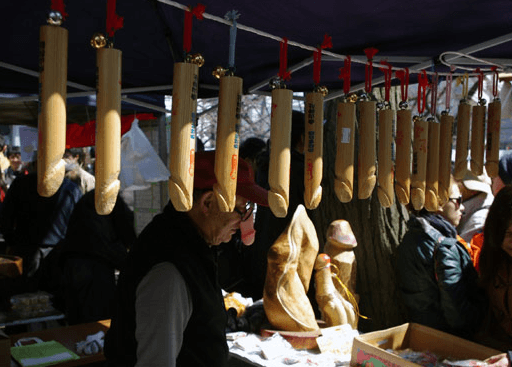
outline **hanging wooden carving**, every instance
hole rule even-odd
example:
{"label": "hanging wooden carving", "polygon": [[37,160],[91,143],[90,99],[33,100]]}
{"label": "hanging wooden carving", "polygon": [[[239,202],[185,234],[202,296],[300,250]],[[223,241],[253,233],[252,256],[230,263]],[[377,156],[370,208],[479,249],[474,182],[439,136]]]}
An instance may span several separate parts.
{"label": "hanging wooden carving", "polygon": [[62,158],[65,151],[66,135],[67,64],[68,60],[68,31],[60,26],[64,15],[60,12],[51,11],[48,21],[49,25],[45,25],[40,28],[40,73],[39,77],[40,87],[40,106],[38,120],[38,135],[37,170],[37,190],[40,196],[49,197],[55,194],[61,185],[65,174],[65,162]]}
{"label": "hanging wooden carving", "polygon": [[488,117],[487,138],[486,161],[486,170],[489,177],[494,177],[498,176],[499,147],[501,124],[501,102],[498,96],[498,74],[497,69],[493,66],[493,94],[494,98],[488,107]]}

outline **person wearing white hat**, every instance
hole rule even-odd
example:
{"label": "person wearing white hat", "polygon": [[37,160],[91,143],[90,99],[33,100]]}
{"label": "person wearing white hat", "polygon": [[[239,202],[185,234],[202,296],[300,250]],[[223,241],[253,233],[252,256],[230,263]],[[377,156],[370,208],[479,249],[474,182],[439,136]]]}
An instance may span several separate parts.
{"label": "person wearing white hat", "polygon": [[483,231],[483,227],[490,207],[494,199],[491,186],[492,186],[491,180],[484,170],[483,175],[477,176],[468,169],[461,182],[461,192],[463,199],[463,204],[465,208],[463,215],[457,229],[459,234],[468,244],[476,233]]}

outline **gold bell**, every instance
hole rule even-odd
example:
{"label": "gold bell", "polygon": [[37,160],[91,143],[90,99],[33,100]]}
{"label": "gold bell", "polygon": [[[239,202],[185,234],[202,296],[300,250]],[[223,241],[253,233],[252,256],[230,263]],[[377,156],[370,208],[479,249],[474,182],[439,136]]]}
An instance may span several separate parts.
{"label": "gold bell", "polygon": [[188,54],[185,61],[189,63],[190,63],[198,65],[198,67],[202,67],[204,65],[205,61],[203,56],[199,53],[195,54]]}
{"label": "gold bell", "polygon": [[219,79],[225,75],[227,70],[221,66],[218,66],[212,71],[212,75],[217,78]]}
{"label": "gold bell", "polygon": [[358,98],[358,96],[354,93],[353,92],[350,96],[349,94],[348,101],[352,103],[356,103]]}
{"label": "gold bell", "polygon": [[92,37],[90,43],[92,47],[97,49],[105,47],[107,43],[107,40],[104,34],[100,33],[94,33]]}
{"label": "gold bell", "polygon": [[316,86],[314,90],[314,92],[321,93],[323,97],[327,96],[328,92],[328,91],[327,87],[323,86]]}

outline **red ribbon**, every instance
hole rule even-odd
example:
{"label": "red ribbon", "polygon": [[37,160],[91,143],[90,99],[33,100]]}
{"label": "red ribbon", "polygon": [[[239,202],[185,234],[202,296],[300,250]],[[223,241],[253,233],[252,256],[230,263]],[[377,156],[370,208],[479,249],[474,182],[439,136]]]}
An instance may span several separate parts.
{"label": "red ribbon", "polygon": [[364,51],[367,57],[368,61],[368,62],[365,66],[365,90],[367,93],[371,93],[372,87],[372,83],[373,63],[373,59],[374,55],[378,52],[378,49],[374,48],[368,48],[364,49]]}
{"label": "red ribbon", "polygon": [[203,14],[205,10],[205,5],[201,4],[197,4],[194,8],[188,8],[185,12],[184,26],[183,43],[184,52],[189,53],[191,49],[191,45],[192,21],[194,16],[199,20],[203,20]]}
{"label": "red ribbon", "polygon": [[343,80],[344,82],[343,87],[345,95],[349,95],[348,94],[350,90],[350,85],[351,79],[350,81],[351,67],[351,57],[349,56],[348,55],[344,61],[344,67],[339,69],[340,73],[339,78]]}
{"label": "red ribbon", "polygon": [[65,11],[65,7],[64,2],[63,0],[51,0],[51,10],[57,11],[58,12],[62,15],[62,19],[65,20],[68,15]]}
{"label": "red ribbon", "polygon": [[446,111],[449,111],[450,107],[451,93],[452,83],[453,75],[451,70],[449,74],[449,75],[446,76],[446,92],[445,90],[446,96],[446,100],[445,105]]}
{"label": "red ribbon", "polygon": [[479,101],[482,97],[483,91],[483,70],[482,72],[480,68],[478,68],[474,71],[477,73],[478,73],[478,97]]}
{"label": "red ribbon", "polygon": [[385,101],[389,102],[390,96],[391,81],[392,73],[392,66],[387,61],[383,60],[380,63],[383,65],[387,65],[387,68],[380,68],[380,70],[384,73],[385,83]]}
{"label": "red ribbon", "polygon": [[430,110],[431,115],[435,118],[437,110],[437,106],[438,78],[438,73],[436,72],[433,77],[431,85],[431,91],[432,89],[431,98],[431,112]]}
{"label": "red ribbon", "polygon": [[115,32],[123,27],[124,19],[123,17],[119,17],[115,12],[116,8],[116,0],[107,0],[107,13],[106,26],[106,30],[108,37],[113,37]]}
{"label": "red ribbon", "polygon": [[325,33],[323,41],[321,45],[321,49],[331,48],[333,47],[332,42],[332,37],[331,37],[326,34]]}
{"label": "red ribbon", "polygon": [[283,39],[280,43],[280,60],[279,77],[283,80],[289,80],[291,77],[291,73],[287,71],[287,52],[288,40],[287,38],[283,38]]}
{"label": "red ribbon", "polygon": [[322,48],[323,49],[328,48],[332,48],[332,37],[331,37],[326,34],[325,33],[322,43],[318,49],[314,52],[313,77],[315,84],[319,85],[320,81],[321,61]]}
{"label": "red ribbon", "polygon": [[396,77],[400,80],[401,85],[401,95],[402,101],[406,102],[408,98],[409,77],[409,69],[407,68],[404,70],[397,70],[395,73]]}
{"label": "red ribbon", "polygon": [[419,114],[423,113],[425,109],[426,99],[426,90],[428,86],[428,77],[425,70],[423,70],[421,74],[418,75],[418,110]]}
{"label": "red ribbon", "polygon": [[497,66],[490,67],[493,72],[493,94],[494,98],[497,98],[498,94],[498,90],[499,76],[497,69]]}

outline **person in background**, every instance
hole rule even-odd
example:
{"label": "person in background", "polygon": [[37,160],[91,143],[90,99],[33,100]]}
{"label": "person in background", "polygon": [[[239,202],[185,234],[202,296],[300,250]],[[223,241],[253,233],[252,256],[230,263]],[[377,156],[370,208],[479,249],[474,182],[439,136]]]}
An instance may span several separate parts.
{"label": "person in background", "polygon": [[[252,227],[243,232],[247,234],[246,238],[242,239],[240,229],[236,232],[228,243],[223,243],[216,247],[217,253],[217,259],[219,266],[219,282],[223,290],[229,293],[233,292],[237,292],[241,294],[247,294],[247,289],[248,285],[245,276],[245,270],[244,255],[247,246],[251,246],[254,241],[254,215],[243,223],[248,224]],[[266,146],[265,142],[261,138],[251,137],[242,142],[239,151],[239,156],[247,162],[255,173],[255,161],[258,155]]]}
{"label": "person in background", "polygon": [[498,167],[498,176],[492,178],[492,192],[495,197],[499,191],[506,185],[512,183],[512,152],[507,152],[509,153],[505,153],[500,157]]}
{"label": "person in background", "polygon": [[484,241],[480,255],[480,281],[489,298],[490,304],[490,311],[482,329],[482,338],[479,342],[504,351],[512,349],[512,185],[504,185],[497,194],[488,214],[484,229]]}
{"label": "person in background", "polygon": [[[500,158],[498,166],[498,175],[492,178],[492,195],[495,197],[501,189],[506,185],[512,183],[512,153],[504,153]],[[479,262],[480,252],[484,242],[484,230],[479,230],[471,237],[470,245],[473,250],[473,259],[475,266],[476,270],[479,271]]]}
{"label": "person in background", "polygon": [[10,163],[9,167],[4,171],[4,179],[7,186],[9,188],[11,184],[17,177],[29,174],[28,173],[28,170],[25,168],[21,159],[21,151],[19,146],[9,146],[7,150],[7,157]]}
{"label": "person in background", "polygon": [[110,366],[225,366],[228,358],[228,348],[226,338],[227,314],[221,289],[217,279],[217,266],[211,248],[230,240],[233,235],[252,214],[253,203],[267,205],[267,191],[255,184],[251,168],[243,159],[239,159],[236,193],[236,203],[234,212],[221,212],[212,186],[217,182],[214,171],[215,150],[195,154],[193,208],[187,212],[178,212],[171,202],[143,230],[129,253],[125,267],[121,271],[117,289],[116,308],[105,342],[104,352]]}
{"label": "person in background", "polygon": [[473,338],[486,312],[487,304],[485,294],[478,284],[478,275],[473,265],[468,247],[458,240],[456,228],[461,218],[464,208],[458,184],[451,178],[449,200],[435,212],[429,212],[424,209],[418,212],[411,212],[408,229],[398,248],[397,273],[399,288],[408,312],[408,321],[421,324],[469,339]]}
{"label": "person in background", "polygon": [[483,227],[490,207],[494,199],[491,186],[492,182],[485,172],[481,175],[477,176],[469,170],[468,170],[461,182],[460,188],[463,199],[463,204],[465,208],[460,222],[457,228],[457,230],[462,239],[469,243],[474,235],[478,232],[483,231]]}
{"label": "person in background", "polygon": [[258,169],[257,161],[259,154],[263,152],[266,148],[266,144],[264,140],[260,138],[256,137],[250,137],[243,141],[240,146],[239,153],[240,157],[246,160],[251,166],[254,172],[256,173]]}
{"label": "person in background", "polygon": [[95,176],[91,174],[83,168],[85,161],[85,154],[82,148],[72,148],[70,149],[66,149],[64,155],[64,159],[69,166],[65,170],[72,170],[74,165],[77,167],[73,169],[78,173],[81,181],[81,189],[84,194],[94,189],[95,185]]}
{"label": "person in background", "polygon": [[14,179],[6,195],[0,215],[0,232],[4,236],[8,254],[23,257],[23,274],[26,291],[35,291],[39,285],[40,270],[42,261],[61,240],[65,237],[69,220],[75,205],[82,196],[80,188],[74,183],[65,177],[56,193],[50,197],[41,197],[37,191],[37,171]]}
{"label": "person in background", "polygon": [[98,215],[95,208],[94,189],[85,194],[76,204],[68,224],[66,235],[64,239],[53,252],[58,252],[57,259],[53,262],[58,269],[62,269],[58,292],[58,297],[62,299],[67,321],[71,324],[75,324],[96,321],[111,318],[114,305],[115,287],[115,271],[121,269],[126,259],[129,250],[135,241],[136,237],[134,226],[134,215],[119,194],[112,212],[107,215]]}
{"label": "person in background", "polygon": [[2,135],[0,135],[0,170],[1,172],[5,172],[10,165],[10,162],[6,155],[7,147],[6,140],[5,142],[5,137]]}

